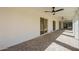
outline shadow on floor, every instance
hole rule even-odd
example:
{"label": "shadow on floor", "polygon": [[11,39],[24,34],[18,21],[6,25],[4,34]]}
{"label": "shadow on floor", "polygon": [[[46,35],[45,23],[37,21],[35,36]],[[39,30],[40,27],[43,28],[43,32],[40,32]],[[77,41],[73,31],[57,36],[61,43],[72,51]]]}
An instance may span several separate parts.
{"label": "shadow on floor", "polygon": [[56,38],[57,38],[61,35],[64,30],[59,30],[45,35],[43,36],[41,36],[37,38],[27,41],[22,43],[8,48],[1,51],[44,51],[50,44],[56,40]]}
{"label": "shadow on floor", "polygon": [[55,40],[55,44],[56,42],[57,44],[62,46],[73,51],[79,51],[79,49],[71,46],[65,43]]}
{"label": "shadow on floor", "polygon": [[73,33],[74,32],[68,31],[65,32],[69,33]]}
{"label": "shadow on floor", "polygon": [[75,37],[70,35],[65,34],[61,34],[69,37]]}

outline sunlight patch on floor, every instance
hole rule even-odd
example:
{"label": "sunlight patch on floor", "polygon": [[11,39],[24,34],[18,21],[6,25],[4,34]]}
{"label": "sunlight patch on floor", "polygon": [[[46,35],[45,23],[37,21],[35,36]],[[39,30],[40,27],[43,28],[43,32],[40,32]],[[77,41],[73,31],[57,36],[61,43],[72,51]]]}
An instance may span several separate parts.
{"label": "sunlight patch on floor", "polygon": [[62,46],[55,43],[53,43],[44,51],[70,51],[70,50]]}
{"label": "sunlight patch on floor", "polygon": [[60,45],[60,42],[62,44],[66,44],[64,45],[68,44],[67,45],[72,47],[77,48],[79,49],[79,41],[73,37],[73,35],[72,31],[68,30],[66,30],[55,40],[59,42],[59,44],[57,44],[54,42],[47,48],[46,49],[45,51],[67,51],[65,50],[69,51],[70,49],[67,48],[62,45]]}

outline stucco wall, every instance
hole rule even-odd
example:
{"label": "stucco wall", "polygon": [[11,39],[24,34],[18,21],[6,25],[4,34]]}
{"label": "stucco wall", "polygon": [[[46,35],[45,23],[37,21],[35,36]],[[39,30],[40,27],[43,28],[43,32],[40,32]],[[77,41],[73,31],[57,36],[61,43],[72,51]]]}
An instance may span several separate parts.
{"label": "stucco wall", "polygon": [[[10,46],[15,45],[20,43],[31,39],[36,37],[40,36],[40,17],[43,17],[48,19],[48,32],[54,31],[52,30],[52,26],[53,16],[52,18],[51,14],[47,13],[46,15],[44,12],[40,12],[42,11],[37,9],[39,8],[0,8],[0,50],[3,49],[4,49]],[[58,26],[58,21],[56,20],[57,21],[56,25],[57,23],[56,28],[56,29],[60,28]]]}

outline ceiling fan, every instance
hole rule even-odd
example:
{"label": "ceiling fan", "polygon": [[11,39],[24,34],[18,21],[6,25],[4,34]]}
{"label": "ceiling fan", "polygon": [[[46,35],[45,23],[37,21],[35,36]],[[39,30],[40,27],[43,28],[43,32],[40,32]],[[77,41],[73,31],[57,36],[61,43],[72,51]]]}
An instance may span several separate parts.
{"label": "ceiling fan", "polygon": [[53,13],[54,16],[56,12],[63,11],[65,9],[61,9],[55,10],[55,7],[52,7],[52,11],[45,11],[43,12],[48,12]]}

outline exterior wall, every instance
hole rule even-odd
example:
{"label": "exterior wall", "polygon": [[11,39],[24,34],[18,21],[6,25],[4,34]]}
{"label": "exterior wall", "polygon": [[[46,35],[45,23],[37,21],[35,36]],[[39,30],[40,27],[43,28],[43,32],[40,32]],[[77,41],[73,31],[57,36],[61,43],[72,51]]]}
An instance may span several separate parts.
{"label": "exterior wall", "polygon": [[[56,16],[52,18],[56,23],[56,30],[59,30],[59,21],[61,21],[61,17],[56,17]],[[52,24],[53,26],[53,23]]]}
{"label": "exterior wall", "polygon": [[59,21],[56,20],[56,30],[60,29],[59,28]]}
{"label": "exterior wall", "polygon": [[[15,45],[20,43],[31,39],[36,37],[40,36],[40,17],[42,17],[48,19],[48,33],[54,30],[51,29],[53,29],[52,26],[53,28],[52,24],[53,18],[49,13],[47,14],[43,12],[40,12],[42,11],[37,9],[39,8],[0,8],[0,50],[3,49],[7,48],[7,47]],[[57,31],[59,28],[58,25],[59,27],[57,19],[56,20],[56,27]]]}
{"label": "exterior wall", "polygon": [[63,21],[61,21],[61,29],[63,29]]}

